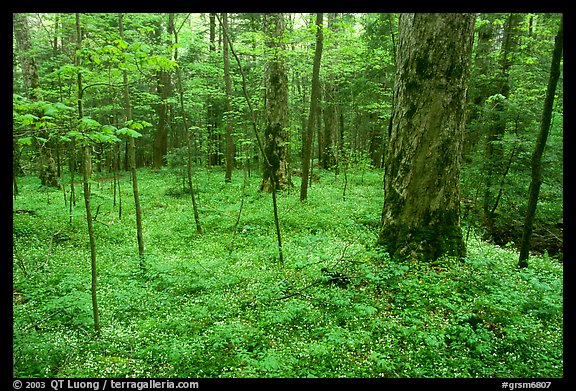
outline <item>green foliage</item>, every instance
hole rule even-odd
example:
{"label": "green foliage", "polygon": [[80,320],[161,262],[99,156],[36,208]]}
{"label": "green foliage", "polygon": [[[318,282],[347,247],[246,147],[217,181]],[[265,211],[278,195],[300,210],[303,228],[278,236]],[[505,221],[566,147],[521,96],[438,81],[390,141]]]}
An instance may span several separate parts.
{"label": "green foliage", "polygon": [[[92,186],[94,203],[102,204],[95,229],[98,252],[98,294],[101,328],[99,336],[91,336],[90,267],[88,242],[81,204],[73,208],[76,223],[68,225],[68,209],[58,202],[46,203],[46,195],[37,188],[38,179],[25,175],[20,182],[20,196],[14,200],[14,209],[36,211],[32,213],[14,213],[14,288],[24,299],[13,299],[15,377],[497,377],[562,377],[563,272],[561,264],[547,257],[532,257],[529,269],[517,270],[515,252],[470,239],[467,259],[442,258],[433,263],[393,262],[383,248],[374,245],[378,228],[370,220],[377,220],[381,207],[381,173],[351,167],[348,173],[348,197],[340,197],[344,178],[322,171],[306,203],[301,203],[292,189],[277,194],[284,242],[285,269],[278,263],[270,198],[257,190],[258,178],[249,178],[245,203],[236,238],[232,230],[239,207],[243,183],[237,179],[223,185],[219,171],[198,171],[199,205],[204,233],[196,234],[189,198],[165,197],[164,192],[174,185],[174,172],[139,170],[148,270],[144,276],[139,274],[133,205],[125,201],[122,220],[117,220],[110,185]],[[321,269],[347,276],[349,284],[332,284]],[[129,200],[131,188],[124,183],[122,199]],[[27,278],[17,262],[25,263]],[[56,240],[64,233],[70,240]]]}

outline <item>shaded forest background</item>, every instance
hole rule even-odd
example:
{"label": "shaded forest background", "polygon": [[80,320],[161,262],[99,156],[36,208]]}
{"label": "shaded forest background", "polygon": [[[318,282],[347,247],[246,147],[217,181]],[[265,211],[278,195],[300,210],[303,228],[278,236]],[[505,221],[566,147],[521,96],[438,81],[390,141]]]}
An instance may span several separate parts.
{"label": "shaded forest background", "polygon": [[[265,43],[266,38],[263,14],[229,14],[227,30],[238,63],[229,52],[225,70],[223,55],[226,40],[217,14],[126,14],[121,38],[117,14],[82,14],[79,42],[74,14],[31,14],[23,16],[30,47],[18,47],[15,33],[14,44],[14,178],[23,173],[39,171],[44,185],[62,185],[61,174],[74,167],[79,173],[81,154],[73,152],[85,132],[92,147],[93,169],[98,173],[128,170],[128,140],[134,136],[136,167],[185,167],[189,140],[194,167],[226,167],[226,178],[232,175],[231,169],[246,167],[249,176],[262,169],[263,160],[251,127],[252,114],[261,129],[265,128],[266,95],[264,77],[272,51]],[[465,139],[462,190],[464,198],[463,216],[486,228],[486,238],[499,244],[518,243],[530,170],[529,163],[539,124],[558,14],[479,14],[477,20]],[[363,14],[327,13],[323,31],[324,49],[320,70],[321,97],[317,110],[312,148],[313,168],[332,170],[337,174],[350,164],[381,169],[386,148],[392,107],[398,18],[396,14]],[[290,175],[299,175],[310,101],[315,32],[314,14],[286,14],[281,40],[288,79],[288,109],[285,144]],[[533,248],[553,254],[561,254],[561,208],[554,207],[562,202],[562,78],[554,107],[551,134],[544,159],[544,178]],[[127,122],[122,84],[123,73],[128,72],[132,123]],[[38,80],[29,85],[22,73],[27,58],[34,59]],[[83,78],[82,95],[83,119],[77,124],[78,74]],[[243,83],[254,112],[250,113],[242,88]]]}

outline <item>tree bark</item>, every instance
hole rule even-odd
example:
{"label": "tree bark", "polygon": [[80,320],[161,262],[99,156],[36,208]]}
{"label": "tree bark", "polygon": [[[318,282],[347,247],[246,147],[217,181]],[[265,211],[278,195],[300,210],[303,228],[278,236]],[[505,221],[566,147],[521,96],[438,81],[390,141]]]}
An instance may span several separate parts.
{"label": "tree bark", "polygon": [[[168,146],[169,108],[168,99],[171,92],[171,76],[169,71],[163,69],[158,71],[156,76],[157,80],[157,88],[160,100],[160,102],[157,106],[158,122],[156,132],[154,136],[153,153],[153,168],[158,169],[165,164],[165,156],[167,152]],[[173,19],[174,15],[171,12],[168,16],[168,25],[173,24]],[[166,45],[171,47],[171,43],[169,40]]]}
{"label": "tree bark", "polygon": [[483,209],[485,221],[490,230],[493,226],[495,217],[494,212],[498,204],[493,200],[494,184],[497,184],[505,169],[504,149],[501,143],[506,129],[507,117],[504,113],[504,100],[509,98],[510,90],[510,82],[509,77],[510,69],[513,63],[512,57],[518,44],[518,27],[521,21],[521,16],[518,14],[509,14],[502,39],[502,48],[501,55],[499,60],[500,64],[499,74],[496,80],[496,91],[493,93],[499,93],[503,98],[496,101],[489,123],[488,131],[486,136],[484,169],[485,177],[485,190],[483,202]]}
{"label": "tree bark", "polygon": [[[91,192],[89,182],[92,170],[91,153],[92,146],[89,144],[88,137],[85,136],[83,151],[83,183],[87,225],[89,237],[91,258],[91,293],[93,312],[94,329],[97,334],[100,330],[99,319],[99,315],[97,301],[97,258],[95,236],[93,226],[93,219],[91,209]],[[79,68],[77,71],[77,80],[78,100],[77,98],[78,117],[81,121],[83,117],[83,91],[82,74]],[[80,13],[75,13],[76,23],[76,32],[77,36],[76,47],[77,54],[81,49],[81,42],[82,38],[81,34]],[[80,58],[76,55],[74,64],[78,67],[80,66]]]}
{"label": "tree bark", "polygon": [[[478,32],[474,60],[474,65],[471,71],[471,80],[469,94],[471,103],[468,114],[468,121],[471,125],[469,130],[464,134],[464,142],[463,155],[465,159],[468,156],[479,141],[483,134],[481,130],[482,116],[485,100],[494,93],[494,79],[490,76],[493,71],[493,62],[491,54],[494,48],[496,31],[493,25],[493,20],[497,17],[493,14],[482,14],[478,17],[485,22],[477,28]],[[474,126],[474,121],[479,121],[478,126]]]}
{"label": "tree bark", "polygon": [[[133,137],[128,136],[128,145],[127,152],[133,190],[133,195],[135,203],[136,219],[137,237],[139,257],[139,266],[141,271],[146,271],[145,256],[145,247],[143,238],[142,221],[142,212],[140,204],[136,165],[136,152],[135,141]],[[131,122],[132,118],[131,102],[129,91],[128,74],[125,69],[123,72],[123,91],[125,104],[126,120]],[[119,31],[121,39],[124,39],[123,18],[124,14],[120,13],[118,18],[119,24]]]}
{"label": "tree bark", "polygon": [[384,185],[384,202],[378,243],[385,246],[393,257],[401,258],[408,257],[418,260],[434,260],[443,255],[464,256],[465,250],[460,224],[459,209],[460,196],[459,191],[462,139],[465,118],[466,96],[471,56],[475,18],[474,14],[401,14],[399,24],[398,51],[392,126],[386,157]]}
{"label": "tree bark", "polygon": [[[341,107],[338,101],[338,86],[336,82],[332,81],[335,75],[329,75],[323,84],[324,95],[323,116],[324,120],[323,132],[318,132],[318,154],[319,166],[325,169],[329,169],[335,166],[337,162],[339,140],[340,120]],[[327,20],[327,27],[331,32],[335,33],[339,30],[335,23],[338,13],[329,13]],[[337,48],[337,42],[332,42],[333,49]]]}
{"label": "tree bark", "polygon": [[[224,76],[226,92],[226,100],[225,104],[226,110],[226,157],[225,180],[226,183],[231,182],[234,160],[235,151],[233,138],[232,134],[233,130],[231,114],[232,108],[231,109],[232,92],[230,72],[229,61],[229,36],[226,34],[224,38],[223,49],[224,71]],[[227,13],[222,13],[222,28],[228,32],[228,22]]]}
{"label": "tree bark", "polygon": [[529,189],[529,196],[525,219],[518,266],[522,268],[528,266],[528,258],[533,227],[540,187],[542,182],[542,157],[551,125],[551,119],[555,93],[561,69],[561,60],[563,48],[563,16],[561,16],[558,32],[555,41],[546,96],[544,103],[540,130],[533,155],[531,164],[532,168],[532,177]]}
{"label": "tree bark", "polygon": [[284,14],[266,14],[264,20],[267,37],[266,45],[269,50],[271,58],[268,62],[265,78],[266,88],[266,127],[264,131],[265,141],[264,151],[266,155],[263,164],[263,179],[259,188],[269,193],[273,192],[273,186],[278,190],[291,184],[291,180],[288,165],[288,133],[286,128],[288,124],[288,79],[286,71],[284,56],[284,46],[281,40],[284,32]]}
{"label": "tree bark", "polygon": [[323,45],[323,13],[317,13],[316,18],[316,45],[313,65],[312,86],[310,105],[310,109],[307,126],[307,132],[302,134],[306,136],[303,140],[302,173],[302,177],[300,193],[300,200],[303,201],[307,199],[309,173],[310,173],[311,154],[314,132],[316,126],[317,112],[319,103],[320,91],[320,86],[319,75]]}
{"label": "tree bark", "polygon": [[167,152],[168,134],[168,98],[170,94],[170,88],[171,80],[169,72],[165,70],[162,70],[157,72],[157,86],[160,99],[160,103],[157,105],[158,123],[154,137],[153,150],[153,168],[158,169],[165,164],[164,159]]}
{"label": "tree bark", "polygon": [[[15,36],[19,54],[19,60],[22,70],[24,84],[24,88],[29,99],[34,102],[40,100],[40,90],[39,77],[37,65],[35,60],[31,53],[32,48],[32,44],[29,30],[28,19],[26,15],[21,13],[13,13],[13,20]],[[42,185],[53,187],[60,189],[55,162],[52,156],[49,144],[50,134],[45,130],[38,130],[35,136],[49,140],[44,143],[34,138],[34,142],[39,154],[39,176]]]}
{"label": "tree bark", "polygon": [[[217,101],[210,95],[207,100],[207,118],[208,140],[208,166],[220,166],[222,163],[220,146],[221,144],[221,136],[218,131],[217,120],[218,113],[217,106]],[[210,45],[209,43],[210,59],[215,58],[212,54],[216,52],[216,45],[215,41],[216,37],[216,15],[213,13],[209,13],[209,37]]]}
{"label": "tree bark", "polygon": [[[194,215],[196,226],[196,230],[199,235],[202,231],[196,199],[194,192],[192,169],[192,150],[190,132],[188,121],[184,104],[184,91],[180,67],[176,67],[177,85],[179,95],[180,107],[182,117],[186,136],[187,156],[187,175]],[[178,33],[174,27],[173,18],[171,18],[171,24],[169,29],[174,36],[175,42],[178,45]],[[174,56],[174,60],[178,61],[178,51],[175,47]]]}

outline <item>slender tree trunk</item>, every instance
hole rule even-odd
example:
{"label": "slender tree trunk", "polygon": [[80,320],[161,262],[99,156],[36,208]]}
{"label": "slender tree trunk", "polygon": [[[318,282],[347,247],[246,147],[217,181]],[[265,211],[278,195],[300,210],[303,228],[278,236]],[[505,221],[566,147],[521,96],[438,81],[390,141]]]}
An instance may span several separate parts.
{"label": "slender tree trunk", "polygon": [[17,180],[17,176],[19,175],[21,170],[20,163],[20,150],[18,142],[16,138],[17,137],[13,137],[13,158],[12,165],[13,187],[13,196],[16,197],[19,193]]}
{"label": "slender tree trunk", "polygon": [[[136,165],[136,153],[135,142],[133,137],[128,136],[128,159],[130,170],[133,189],[133,193],[135,204],[136,215],[137,237],[140,267],[140,268],[143,273],[146,269],[145,258],[145,249],[142,228],[142,212],[140,204]],[[128,75],[126,70],[123,71],[124,97],[127,122],[128,121],[132,121],[132,116],[131,103],[128,84]],[[119,14],[119,30],[121,39],[124,39],[123,20],[124,14]]]}
{"label": "slender tree trunk", "polygon": [[[88,231],[90,244],[91,260],[91,292],[93,312],[94,329],[97,334],[100,330],[97,300],[97,258],[95,238],[93,227],[93,219],[91,209],[91,203],[90,178],[92,170],[91,159],[91,146],[86,136],[85,139],[85,144],[83,148],[83,176],[84,196]],[[78,68],[77,72],[77,81],[78,97],[77,101],[78,117],[81,121],[83,117],[83,91],[82,74]],[[80,14],[76,13],[76,29],[77,39],[76,50],[78,54],[81,49],[81,42],[82,38],[81,33]],[[78,67],[80,66],[80,58],[76,55],[74,64]]]}
{"label": "slender tree trunk", "polygon": [[154,137],[153,150],[153,168],[158,169],[164,165],[164,159],[167,152],[168,126],[168,99],[170,92],[170,75],[168,71],[163,70],[157,72],[157,84],[161,102],[157,105],[158,123]]}
{"label": "slender tree trunk", "polygon": [[[229,37],[223,20],[219,20],[222,27],[223,33],[226,40],[230,45],[231,51],[235,58],[239,68],[242,79],[242,90],[250,115],[253,129],[259,149],[264,158],[268,163],[271,166],[260,138],[257,126],[256,115],[249,99],[246,84],[246,78],[239,59],[233,49],[232,43],[229,41]],[[281,233],[278,213],[276,193],[276,187],[272,185],[272,196],[274,216],[274,220],[276,229],[278,249],[280,263],[284,268],[284,260],[283,255]]]}
{"label": "slender tree trunk", "polygon": [[305,140],[303,140],[302,173],[302,179],[300,193],[300,200],[303,201],[307,199],[309,173],[310,173],[310,162],[314,131],[316,124],[316,115],[318,108],[320,93],[320,86],[319,75],[323,44],[323,13],[317,13],[316,20],[316,43],[314,60],[313,64],[312,87],[310,105],[310,109]]}
{"label": "slender tree trunk", "polygon": [[[221,165],[221,153],[220,149],[221,139],[220,135],[217,129],[217,101],[211,96],[209,96],[207,102],[207,118],[208,140],[208,166],[217,166]],[[216,52],[216,15],[210,12],[209,17],[209,50],[211,54],[210,59],[215,58],[212,54]]]}
{"label": "slender tree trunk", "polygon": [[281,189],[291,184],[290,174],[288,166],[288,133],[286,128],[288,124],[288,77],[286,72],[284,56],[284,46],[281,41],[284,31],[284,14],[266,14],[264,18],[267,37],[267,46],[270,50],[272,58],[269,62],[266,71],[266,127],[264,131],[265,141],[264,149],[267,158],[263,163],[263,179],[259,187],[267,192],[272,192],[272,188]]}
{"label": "slender tree trunk", "polygon": [[561,70],[561,60],[563,48],[563,14],[560,20],[558,32],[555,41],[546,96],[543,109],[540,131],[532,158],[532,177],[529,189],[529,196],[524,223],[524,227],[520,251],[518,266],[522,268],[529,266],[527,261],[529,253],[530,244],[540,187],[542,182],[542,158],[550,128],[555,93]]}
{"label": "slender tree trunk", "polygon": [[402,258],[407,257],[418,260],[434,260],[443,255],[464,256],[465,250],[460,224],[459,209],[460,197],[459,190],[462,140],[465,116],[466,98],[474,30],[475,14],[401,14],[399,26],[397,67],[395,84],[393,121],[386,159],[384,185],[384,203],[378,243],[385,246],[393,257]]}
{"label": "slender tree trunk", "polygon": [[[187,156],[187,174],[189,187],[196,226],[197,233],[201,235],[202,231],[200,222],[198,209],[194,192],[192,169],[192,151],[188,121],[184,104],[184,92],[180,67],[177,67],[176,71],[177,77],[177,86],[179,94],[180,108],[186,134]],[[178,33],[174,27],[173,18],[171,18],[171,22],[169,29],[174,35],[176,45],[178,42]],[[173,60],[178,61],[178,51],[176,47]]]}
{"label": "slender tree trunk", "polygon": [[[323,136],[318,138],[318,149],[319,153],[318,157],[320,167],[327,169],[335,167],[337,163],[338,146],[340,143],[340,116],[341,108],[338,99],[338,86],[336,82],[332,81],[335,75],[329,75],[323,85],[324,96],[323,113],[324,123],[323,132],[318,132]],[[338,17],[338,13],[329,13],[327,20],[327,28],[333,35],[339,31],[338,25],[335,23]],[[338,46],[337,42],[332,42],[333,50]]]}
{"label": "slender tree trunk", "polygon": [[[226,89],[226,161],[225,182],[231,182],[234,163],[234,143],[232,133],[233,131],[231,109],[232,92],[229,61],[229,36],[225,35],[223,47],[224,69],[224,77]],[[222,13],[222,25],[223,29],[228,30],[228,22],[227,13]]]}

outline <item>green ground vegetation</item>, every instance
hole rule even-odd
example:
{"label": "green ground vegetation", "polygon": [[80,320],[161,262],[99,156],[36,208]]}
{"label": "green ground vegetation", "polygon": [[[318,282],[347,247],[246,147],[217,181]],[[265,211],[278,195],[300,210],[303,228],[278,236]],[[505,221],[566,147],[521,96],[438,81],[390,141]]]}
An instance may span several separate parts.
{"label": "green ground vegetation", "polygon": [[90,286],[90,254],[81,185],[76,186],[77,201],[70,224],[62,190],[41,187],[39,179],[31,175],[18,178],[20,194],[13,201],[13,352],[15,377],[389,377],[499,377],[514,378],[563,377],[563,265],[545,254],[531,257],[528,269],[517,269],[517,251],[484,242],[475,228],[468,234],[466,259],[443,258],[433,263],[393,262],[383,248],[375,245],[382,202],[382,174],[377,171],[350,169],[346,176],[346,194],[343,198],[344,176],[315,169],[320,180],[312,184],[307,202],[298,201],[299,177],[293,177],[295,188],[278,194],[279,217],[283,236],[284,267],[279,263],[270,194],[257,191],[260,177],[254,174],[248,181],[242,215],[234,231],[242,196],[243,180],[241,173],[228,184],[223,183],[221,170],[199,170],[195,175],[203,233],[197,235],[190,198],[177,171],[167,168],[157,171],[142,168],[137,172],[142,206],[147,271],[140,273],[133,200],[128,175],[121,177],[122,215],[119,219],[119,203],[113,204],[113,181],[96,179],[107,174],[95,174],[92,184],[98,263],[98,300],[101,330],[97,336],[93,331]]}

